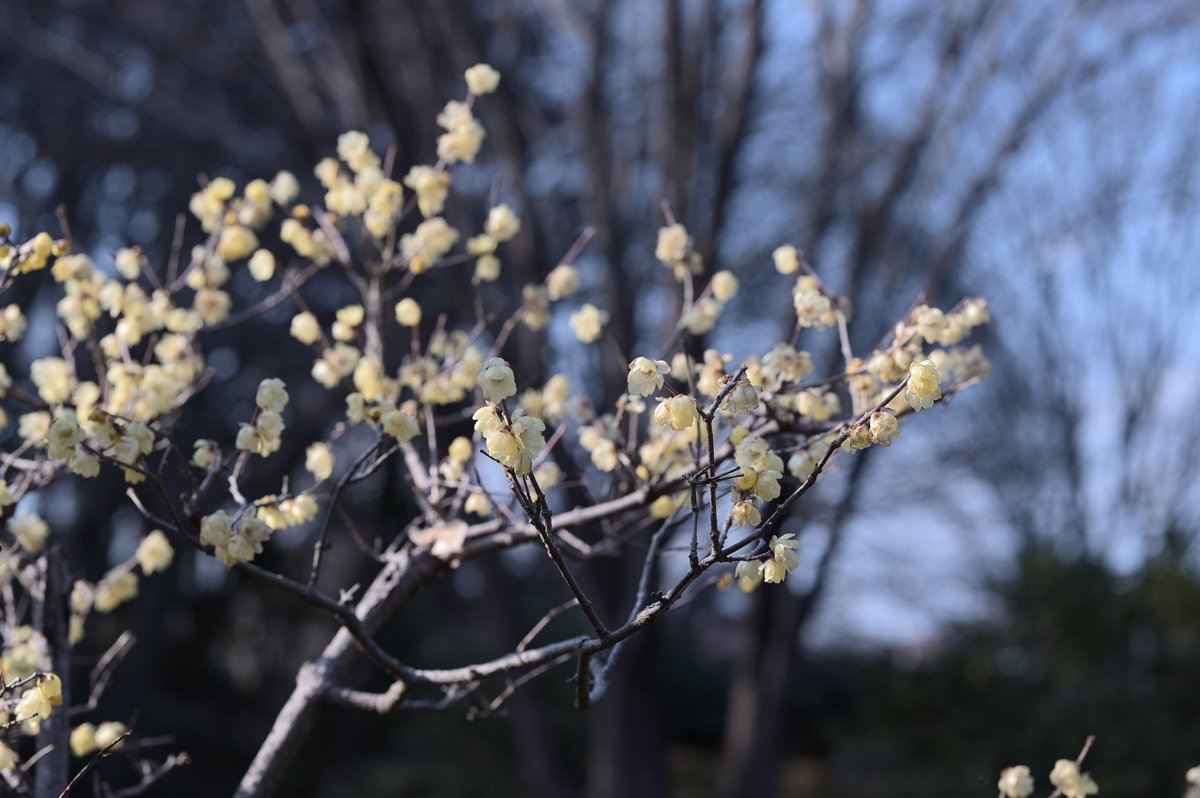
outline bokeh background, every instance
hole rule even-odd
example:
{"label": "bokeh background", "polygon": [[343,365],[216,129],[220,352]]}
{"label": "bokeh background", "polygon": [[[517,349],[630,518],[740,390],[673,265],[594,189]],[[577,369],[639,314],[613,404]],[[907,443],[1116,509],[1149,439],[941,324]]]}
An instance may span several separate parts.
{"label": "bokeh background", "polygon": [[[462,715],[375,717],[328,709],[282,793],[291,796],[955,796],[992,794],[1000,767],[1024,761],[1041,774],[1097,734],[1090,765],[1106,795],[1181,795],[1185,769],[1200,762],[1200,571],[1197,567],[1200,353],[1200,6],[1189,0],[484,0],[44,0],[0,2],[0,215],[23,235],[58,230],[61,205],[77,243],[107,269],[115,248],[135,243],[161,262],[177,235],[192,244],[201,234],[177,222],[202,174],[244,180],[291,168],[316,197],[311,169],[345,129],[363,129],[404,168],[434,160],[435,115],[445,100],[463,95],[463,69],[484,60],[504,73],[499,92],[477,106],[489,133],[480,162],[457,171],[449,222],[470,230],[494,196],[519,208],[524,223],[490,302],[515,307],[522,283],[540,280],[587,225],[597,234],[581,258],[582,295],[612,313],[610,342],[586,350],[571,339],[564,307],[544,335],[521,334],[511,349],[520,384],[564,369],[599,405],[620,389],[626,355],[668,339],[678,288],[652,255],[664,201],[688,225],[709,267],[731,269],[743,283],[709,341],[740,356],[764,351],[793,327],[790,302],[770,264],[770,251],[787,241],[804,249],[826,283],[855,302],[852,339],[866,351],[921,294],[946,308],[966,294],[987,296],[995,319],[983,342],[995,366],[991,381],[908,423],[896,447],[843,460],[791,523],[804,541],[805,567],[788,589],[704,594],[629,649],[607,702],[583,714],[573,711],[567,671],[555,671],[517,697],[507,718],[472,721]],[[196,762],[155,789],[170,796],[229,795],[288,693],[298,664],[318,653],[332,628],[294,600],[231,579],[218,564],[182,552],[172,576],[144,582],[151,599],[97,629],[82,650],[82,669],[127,625],[139,641],[104,700],[110,715],[134,714],[141,734],[167,735]],[[406,608],[386,630],[385,645],[417,662],[460,663],[509,645],[563,590],[540,559],[517,556],[465,568]],[[310,360],[287,336],[288,307],[207,340],[213,383],[185,418],[182,436],[231,440],[261,377],[284,376],[299,412],[288,426],[318,432],[338,408],[307,376]],[[141,524],[110,475],[52,489],[40,507],[92,579],[135,546]],[[413,512],[399,474],[389,469],[347,496],[365,535],[399,527]],[[51,298],[18,284],[33,323],[28,341],[4,354],[20,370],[55,344]],[[470,303],[450,277],[431,273],[419,295],[429,314]],[[637,573],[617,560],[597,567],[592,589],[617,602]],[[269,553],[271,567],[304,570],[311,542],[296,538]],[[302,439],[276,456],[262,490],[303,465]],[[344,584],[365,578],[364,563],[334,551],[331,564]],[[328,312],[353,298],[317,280],[314,310]],[[834,340],[805,338],[818,364],[837,365]],[[244,278],[232,290],[249,303],[261,289]]]}

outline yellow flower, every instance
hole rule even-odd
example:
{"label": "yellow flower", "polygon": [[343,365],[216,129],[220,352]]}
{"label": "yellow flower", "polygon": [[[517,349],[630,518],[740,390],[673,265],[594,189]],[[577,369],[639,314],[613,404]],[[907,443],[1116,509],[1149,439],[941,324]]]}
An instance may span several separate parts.
{"label": "yellow flower", "polygon": [[225,292],[214,288],[204,288],[197,291],[193,299],[193,309],[205,323],[211,325],[219,323],[227,317],[231,302],[229,295]]}
{"label": "yellow flower", "polygon": [[261,381],[256,391],[256,404],[259,409],[277,412],[282,412],[288,401],[289,397],[282,380],[275,378],[269,378]]}
{"label": "yellow flower", "polygon": [[597,308],[590,304],[584,304],[581,309],[570,316],[570,323],[575,332],[577,339],[583,343],[592,343],[598,338],[604,325],[608,320],[608,313]]}
{"label": "yellow flower", "polygon": [[123,603],[136,597],[138,593],[138,576],[125,566],[119,566],[114,568],[102,579],[97,584],[95,590],[94,607],[99,613],[110,613]]}
{"label": "yellow flower", "polygon": [[37,555],[42,549],[49,533],[49,528],[46,522],[36,513],[27,513],[10,520],[8,526],[10,531],[24,549],[31,554]]}
{"label": "yellow flower", "polygon": [[748,593],[752,591],[760,585],[763,579],[762,572],[759,563],[752,561],[740,561],[735,568],[735,576],[741,590]]}
{"label": "yellow flower", "polygon": [[937,399],[941,398],[940,383],[940,375],[932,360],[924,360],[919,362],[913,362],[909,370],[909,379],[905,393],[905,398],[914,411],[930,408]]}
{"label": "yellow flower", "polygon": [[252,277],[259,282],[265,282],[271,279],[274,274],[276,266],[276,261],[274,256],[269,250],[263,249],[258,249],[251,257],[248,263],[248,268]]}
{"label": "yellow flower", "polygon": [[713,294],[717,301],[722,303],[726,302],[736,294],[739,288],[739,282],[732,272],[726,270],[722,270],[713,275],[711,282]]}
{"label": "yellow flower", "polygon": [[1026,798],[1034,792],[1034,780],[1027,766],[1022,765],[1004,769],[1001,773],[998,783],[998,790],[1007,798]]}
{"label": "yellow flower", "polygon": [[115,255],[115,264],[118,271],[125,279],[132,281],[137,279],[140,274],[141,269],[140,262],[140,250],[136,247],[128,248],[119,249]]}
{"label": "yellow flower", "polygon": [[579,289],[579,276],[577,268],[570,264],[559,264],[546,277],[545,283],[548,298],[553,301],[568,297],[574,294]]}
{"label": "yellow flower", "polygon": [[410,414],[400,410],[393,410],[384,414],[381,419],[381,424],[385,433],[394,437],[401,443],[406,443],[420,433],[420,426],[416,418]]}
{"label": "yellow flower", "polygon": [[227,544],[232,535],[231,519],[224,510],[220,510],[202,519],[201,524],[200,540],[202,544],[215,548]]}
{"label": "yellow flower", "polygon": [[306,469],[319,480],[325,480],[331,476],[335,460],[333,453],[329,446],[321,441],[309,446],[306,451]]}
{"label": "yellow flower", "polygon": [[515,378],[512,370],[507,362],[501,358],[491,358],[485,364],[478,378],[478,385],[487,401],[494,403],[499,403],[505,399],[516,394]]}
{"label": "yellow flower", "polygon": [[1056,763],[1050,775],[1050,782],[1067,798],[1083,798],[1099,793],[1099,788],[1089,774],[1081,773],[1077,763],[1071,760],[1059,759]]}
{"label": "yellow flower", "polygon": [[45,673],[37,681],[35,688],[46,702],[51,706],[61,706],[63,702],[62,689],[62,683],[60,677],[53,673]]}
{"label": "yellow flower", "polygon": [[403,298],[395,307],[395,315],[397,322],[406,327],[415,327],[419,325],[422,314],[421,306],[412,298]]}
{"label": "yellow flower", "polygon": [[321,329],[316,316],[307,310],[298,314],[291,319],[290,335],[305,344],[312,344],[321,338]]}
{"label": "yellow flower", "polygon": [[490,515],[491,511],[491,503],[489,498],[485,493],[477,492],[472,494],[465,500],[464,507],[465,512],[478,516],[483,517]]}
{"label": "yellow flower", "polygon": [[718,409],[722,414],[732,417],[738,417],[746,415],[757,409],[759,404],[759,397],[757,392],[747,379],[742,378],[737,384],[725,397]]}
{"label": "yellow flower", "polygon": [[300,190],[299,182],[293,173],[289,171],[279,171],[269,185],[269,195],[272,201],[282,206],[290,205],[298,195]]}
{"label": "yellow flower", "polygon": [[460,436],[454,439],[450,444],[448,453],[450,458],[458,462],[463,463],[467,462],[471,457],[473,449],[470,439]]}
{"label": "yellow flower", "polygon": [[801,480],[807,479],[815,469],[816,461],[812,454],[807,450],[803,450],[792,455],[789,459],[787,465],[788,472],[794,477]]}
{"label": "yellow flower", "polygon": [[869,424],[871,438],[873,442],[882,446],[890,446],[892,441],[900,435],[900,428],[895,413],[887,408],[872,413]]}
{"label": "yellow flower", "polygon": [[783,245],[776,249],[772,255],[775,267],[778,272],[782,274],[791,274],[800,269],[801,262],[799,253],[795,247],[791,245]]}
{"label": "yellow flower", "polygon": [[215,253],[222,259],[228,262],[240,260],[249,256],[258,248],[258,239],[253,231],[243,225],[232,225],[222,229]]}
{"label": "yellow flower", "polygon": [[140,543],[136,552],[136,558],[145,576],[167,569],[173,560],[174,552],[172,547],[162,530],[152,530]]}
{"label": "yellow flower", "polygon": [[500,79],[500,73],[486,63],[479,63],[466,70],[465,76],[469,92],[476,95],[483,95],[492,93],[497,89]]}
{"label": "yellow flower", "polygon": [[416,165],[411,168],[402,182],[417,194],[418,207],[422,215],[427,218],[436,216],[442,212],[451,181],[449,173],[423,165]]}
{"label": "yellow flower", "polygon": [[658,232],[655,254],[656,258],[666,265],[673,266],[685,260],[691,245],[690,237],[684,225],[678,223],[661,228]]}
{"label": "yellow flower", "polygon": [[797,567],[799,563],[799,556],[796,550],[800,545],[793,534],[789,533],[781,536],[772,536],[769,546],[773,556],[761,564],[763,580],[770,583],[782,583],[789,572]]}
{"label": "yellow flower", "polygon": [[591,461],[596,468],[603,472],[610,472],[614,470],[619,462],[619,458],[616,446],[614,442],[608,439],[604,439],[597,442],[594,448],[591,449]]}
{"label": "yellow flower", "polygon": [[112,721],[100,723],[94,733],[94,741],[97,749],[103,749],[113,746],[112,750],[119,750],[123,745],[123,743],[117,744],[117,742],[128,730],[124,723]]}
{"label": "yellow flower", "polygon": [[803,327],[809,327],[819,330],[831,325],[836,321],[831,300],[822,290],[819,280],[811,275],[804,275],[798,278],[793,293],[793,301],[799,325]]}
{"label": "yellow flower", "polygon": [[664,361],[651,359],[644,357],[637,357],[630,363],[627,378],[628,393],[647,397],[663,386],[664,380],[663,376],[670,371],[669,365]]}
{"label": "yellow flower", "polygon": [[472,115],[470,107],[463,103],[450,101],[436,120],[447,132],[437,138],[437,153],[439,158],[450,164],[458,162],[473,162],[486,135],[482,126]]}
{"label": "yellow flower", "polygon": [[336,387],[341,380],[354,372],[361,356],[359,350],[344,343],[337,343],[330,349],[326,349],[320,358],[314,363],[311,373],[314,379],[323,386],[330,389]]}
{"label": "yellow flower", "polygon": [[737,526],[757,526],[761,521],[761,515],[754,503],[747,501],[740,501],[734,503],[731,509],[730,516],[732,523]]}
{"label": "yellow flower", "polygon": [[520,220],[507,204],[500,204],[490,209],[485,225],[485,232],[499,242],[505,242],[512,239],[520,231]]}
{"label": "yellow flower", "polygon": [[659,424],[675,430],[685,430],[693,426],[698,418],[696,401],[693,397],[683,395],[664,399],[660,398],[653,416],[654,421]]}
{"label": "yellow flower", "polygon": [[72,753],[77,757],[83,757],[97,750],[95,737],[96,727],[91,723],[83,723],[73,729],[71,733],[69,742]]}
{"label": "yellow flower", "polygon": [[214,441],[201,439],[195,442],[192,462],[199,467],[206,470],[211,469],[215,463],[220,459],[220,453]]}
{"label": "yellow flower", "polygon": [[13,711],[14,717],[21,721],[35,720],[39,721],[49,718],[52,713],[52,706],[37,689],[33,688],[25,692]]}
{"label": "yellow flower", "polygon": [[497,280],[501,271],[502,265],[501,261],[494,255],[489,254],[478,258],[476,263],[475,276],[480,282],[491,282]]}
{"label": "yellow flower", "polygon": [[49,404],[61,404],[69,398],[77,386],[77,382],[71,366],[65,359],[53,357],[48,357],[33,361],[30,370],[30,375],[38,390],[39,396]]}

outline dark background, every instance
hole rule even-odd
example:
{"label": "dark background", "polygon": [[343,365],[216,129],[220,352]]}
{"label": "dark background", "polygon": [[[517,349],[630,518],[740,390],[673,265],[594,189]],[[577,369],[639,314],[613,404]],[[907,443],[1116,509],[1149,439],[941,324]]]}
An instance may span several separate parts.
{"label": "dark background", "polygon": [[[791,589],[702,596],[629,650],[608,701],[583,715],[573,710],[567,670],[555,670],[513,702],[508,718],[470,722],[460,714],[379,718],[329,709],[298,760],[285,795],[850,796],[994,794],[999,768],[1024,761],[1040,776],[1097,734],[1089,764],[1106,795],[1181,795],[1185,769],[1200,762],[1200,581],[1196,555],[1198,462],[1197,187],[1200,176],[1200,9],[1190,0],[1066,1],[537,0],[461,3],[432,0],[185,0],[0,2],[0,213],[23,237],[59,227],[54,208],[63,206],[77,244],[107,265],[115,248],[135,242],[161,261],[200,174],[246,180],[291,168],[316,199],[311,168],[344,129],[363,129],[402,166],[433,162],[436,111],[463,92],[462,70],[487,60],[504,74],[499,92],[477,106],[489,133],[480,163],[457,170],[448,221],[469,230],[493,195],[519,208],[524,222],[488,303],[513,307],[523,283],[541,279],[587,224],[598,234],[581,259],[582,295],[612,313],[612,341],[581,353],[566,328],[567,305],[544,335],[520,334],[511,350],[520,385],[565,368],[599,404],[619,390],[628,353],[658,345],[669,335],[678,289],[652,255],[664,200],[689,227],[710,268],[731,268],[743,285],[710,341],[737,356],[766,351],[794,322],[768,256],[785,241],[804,248],[827,284],[853,300],[855,346],[869,348],[920,293],[947,308],[966,293],[987,296],[996,319],[983,341],[995,367],[992,380],[909,424],[896,447],[843,461],[793,523],[809,554]],[[142,735],[171,735],[195,762],[155,789],[171,796],[229,795],[290,689],[298,664],[318,652],[333,628],[297,602],[228,577],[221,566],[182,552],[169,576],[144,580],[145,600],[91,626],[81,669],[125,626],[139,641],[104,701],[103,718],[134,715]],[[458,664],[506,647],[564,591],[540,559],[517,555],[463,569],[407,606],[385,630],[385,646],[417,663]],[[231,440],[261,377],[284,376],[292,393],[295,430],[261,489],[303,464],[303,444],[331,424],[339,404],[306,376],[311,362],[286,334],[287,308],[205,340],[215,380],[185,418],[180,438]],[[99,480],[56,485],[41,507],[89,579],[129,553],[141,526],[109,472]],[[346,497],[366,532],[397,528],[413,513],[398,474],[389,470]],[[54,344],[50,301],[21,284],[33,332],[11,356],[20,370]],[[427,315],[470,301],[437,271],[419,284]],[[628,592],[628,563],[599,565],[592,588],[614,600]],[[310,543],[282,538],[263,562],[302,572]],[[351,299],[334,277],[319,277],[306,296],[325,314]],[[370,575],[344,546],[330,565],[345,585]],[[819,365],[838,363],[828,335],[805,340]],[[238,279],[232,291],[247,304],[263,289]]]}

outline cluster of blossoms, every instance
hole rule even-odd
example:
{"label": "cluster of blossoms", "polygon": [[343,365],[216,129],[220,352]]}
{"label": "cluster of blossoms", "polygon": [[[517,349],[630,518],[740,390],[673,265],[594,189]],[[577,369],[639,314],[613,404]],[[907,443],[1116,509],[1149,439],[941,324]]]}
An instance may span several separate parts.
{"label": "cluster of blossoms", "polygon": [[212,548],[215,555],[225,566],[232,566],[240,562],[248,562],[262,552],[262,546],[270,537],[273,531],[271,527],[259,518],[256,511],[248,511],[235,520],[225,510],[219,510],[203,518],[199,538],[201,543]]}
{"label": "cluster of blossoms", "polygon": [[[1048,779],[1056,789],[1056,793],[1068,798],[1085,798],[1099,793],[1099,787],[1090,775],[1081,771],[1078,761],[1064,759],[1058,759]],[[1001,772],[998,785],[1001,794],[1007,798],[1027,798],[1034,793],[1035,782],[1029,767],[1022,765],[1006,768]],[[1189,771],[1189,782],[1192,777]]]}
{"label": "cluster of blossoms", "polygon": [[541,419],[518,410],[510,415],[500,404],[516,394],[515,377],[508,363],[500,358],[493,358],[486,363],[478,378],[479,388],[487,403],[473,414],[476,433],[483,436],[489,455],[502,465],[518,475],[527,475],[532,472],[534,460],[546,446],[543,434],[546,426]]}
{"label": "cluster of blossoms", "polygon": [[[6,655],[5,662],[14,675],[5,677],[5,687],[0,695],[0,728],[15,727],[21,735],[35,736],[39,733],[42,721],[48,719],[63,702],[61,678],[45,669],[46,649],[45,640],[30,627],[22,626],[13,630],[6,640],[6,649],[26,650],[24,660]],[[0,763],[7,761],[15,765],[15,752],[7,748],[0,750]],[[35,648],[34,642],[41,644]]]}
{"label": "cluster of blossoms", "polygon": [[[202,184],[188,205],[206,239],[161,269],[137,248],[120,249],[105,269],[43,232],[20,244],[0,229],[0,263],[6,281],[47,268],[64,295],[55,308],[68,337],[60,354],[34,360],[26,380],[0,364],[0,398],[27,408],[17,421],[18,452],[0,475],[0,514],[15,545],[0,557],[0,581],[18,580],[24,593],[37,596],[35,560],[45,552],[52,530],[22,499],[64,474],[97,477],[105,465],[120,471],[150,528],[133,555],[94,582],[75,580],[70,593],[70,640],[80,641],[90,612],[110,613],[138,595],[139,579],[169,568],[175,553],[166,533],[246,573],[276,532],[311,523],[347,483],[399,454],[427,516],[463,538],[467,516],[512,518],[512,511],[486,491],[479,470],[501,466],[522,509],[530,511],[532,497],[572,483],[596,494],[624,492],[645,502],[629,511],[670,522],[684,507],[708,504],[713,528],[704,565],[693,540],[692,568],[738,563],[727,579],[746,589],[781,583],[800,563],[797,534],[775,534],[768,512],[814,481],[834,451],[890,445],[900,434],[900,420],[987,374],[982,353],[958,344],[989,315],[983,300],[967,300],[946,313],[921,305],[867,358],[847,357],[843,375],[813,381],[813,358],[796,337],[743,359],[700,345],[739,292],[733,271],[719,269],[703,284],[705,265],[686,227],[673,221],[659,231],[655,255],[683,287],[674,350],[630,361],[622,394],[610,408],[595,410],[562,373],[523,387],[502,354],[516,324],[542,331],[570,299],[569,325],[582,345],[601,340],[609,312],[587,300],[575,259],[588,233],[542,279],[520,287],[520,303],[496,333],[483,301],[502,272],[501,254],[523,227],[516,208],[491,200],[475,231],[459,231],[444,218],[454,164],[475,162],[486,136],[475,101],[499,88],[500,74],[483,63],[466,71],[466,98],[449,101],[438,116],[437,162],[412,165],[401,179],[362,131],[347,131],[313,170],[321,201],[305,205],[300,178],[287,171],[243,185],[221,176]],[[171,433],[182,408],[205,383],[204,334],[256,316],[255,306],[235,310],[231,284],[265,291],[277,289],[263,304],[294,301],[286,346],[301,352],[311,380],[346,408],[319,434],[296,446],[288,386],[272,376],[258,382],[253,417],[211,438],[177,443]],[[13,620],[4,632],[3,676],[23,689],[5,710],[26,732],[47,716],[57,694],[45,637]],[[797,277],[793,291],[796,329],[844,325],[849,303],[827,290],[796,249],[785,245],[773,254],[777,271]],[[477,318],[465,326],[407,295],[432,270],[468,269]],[[127,727],[111,721],[75,727],[70,750],[82,758],[120,742]],[[245,496],[246,473],[303,450],[304,471]],[[336,263],[359,295],[334,307],[304,283]],[[19,306],[0,307],[0,341],[19,342],[29,326]],[[174,507],[161,476],[170,464],[192,488]],[[0,743],[0,771],[16,766],[16,752]],[[327,523],[317,547],[310,584],[315,584]],[[346,452],[366,437],[372,445],[356,459]],[[401,542],[423,545],[412,531]],[[745,540],[727,542],[734,527]],[[308,391],[292,384],[298,402]]]}
{"label": "cluster of blossoms", "polygon": [[258,411],[252,424],[242,424],[236,439],[236,448],[265,457],[277,451],[281,447],[282,434],[285,428],[282,413],[288,401],[288,395],[282,380],[270,378],[261,381],[256,394],[256,403]]}
{"label": "cluster of blossoms", "polygon": [[781,536],[773,536],[769,543],[769,557],[759,562],[747,560],[738,563],[734,575],[743,591],[750,592],[763,582],[778,584],[783,582],[787,574],[799,565],[799,555],[797,551],[799,543],[792,532]]}

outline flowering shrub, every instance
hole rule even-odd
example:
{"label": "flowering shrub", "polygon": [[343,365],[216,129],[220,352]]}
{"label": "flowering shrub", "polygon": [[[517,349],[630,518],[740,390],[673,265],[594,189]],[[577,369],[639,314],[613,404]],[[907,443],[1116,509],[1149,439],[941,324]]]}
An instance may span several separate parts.
{"label": "flowering shrub", "polygon": [[[1,291],[47,272],[60,289],[56,312],[64,329],[58,353],[34,360],[26,375],[0,365],[0,391],[17,422],[3,461],[0,497],[8,530],[0,570],[8,601],[3,622],[3,720],[0,771],[13,789],[28,787],[20,762],[56,740],[75,756],[74,771],[139,735],[118,721],[80,722],[50,734],[41,724],[64,698],[59,677],[92,612],[111,613],[137,597],[141,578],[169,578],[175,547],[190,547],[326,613],[341,625],[325,652],[298,676],[293,710],[283,713],[242,783],[242,796],[270,791],[321,700],[378,712],[449,708],[470,699],[474,714],[494,713],[528,679],[573,660],[577,705],[584,708],[605,694],[610,669],[623,642],[666,615],[685,595],[713,583],[747,590],[783,583],[804,557],[802,541],[785,528],[793,505],[817,483],[832,459],[897,441],[904,420],[986,377],[989,365],[978,348],[962,344],[989,316],[984,300],[970,298],[945,311],[921,303],[896,322],[872,352],[853,353],[847,331],[848,303],[828,288],[798,250],[786,244],[773,253],[778,280],[793,291],[796,334],[746,359],[699,345],[740,287],[732,271],[707,272],[686,227],[668,218],[654,253],[680,287],[679,333],[665,351],[641,351],[628,365],[626,391],[610,406],[595,408],[565,374],[541,384],[521,384],[503,353],[517,324],[539,331],[581,290],[575,260],[588,234],[540,282],[523,286],[516,309],[488,306],[481,289],[504,270],[505,245],[521,232],[521,219],[508,204],[493,204],[473,231],[458,231],[442,215],[454,184],[451,166],[474,161],[487,135],[473,108],[501,79],[490,66],[468,69],[466,99],[448,102],[438,119],[437,162],[398,173],[361,132],[346,132],[313,171],[325,194],[306,203],[298,177],[286,172],[238,186],[221,176],[205,183],[188,205],[204,236],[183,262],[153,263],[134,247],[116,252],[111,272],[45,231],[21,241],[0,230]],[[397,660],[373,635],[405,598],[466,562],[529,543],[541,544],[587,623],[582,633],[539,644],[542,622],[506,653],[460,667],[433,669]],[[247,495],[248,478],[297,431],[289,410],[291,386],[274,377],[262,380],[233,440],[180,439],[179,412],[206,386],[206,336],[290,302],[295,354],[308,353],[313,383],[345,400],[342,418],[322,420],[318,437],[301,441],[305,470],[264,495]],[[46,522],[21,504],[58,479],[94,479],[105,468],[119,471],[147,531],[134,556],[91,581],[82,573],[59,584],[48,576],[66,557]],[[421,513],[369,554],[380,565],[365,591],[321,583],[323,554],[341,530],[334,509],[346,487],[371,476],[393,458],[405,470]],[[638,557],[644,572],[624,618],[602,618],[575,575],[599,555]],[[474,318],[426,317],[418,298],[422,275],[442,269],[468,272]],[[342,274],[359,298],[324,319],[305,302],[306,283],[327,269]],[[308,573],[279,573],[262,568],[258,558],[282,535],[313,542]],[[843,358],[837,373],[815,377],[812,355],[796,348],[802,330],[836,328]],[[608,322],[607,310],[585,302],[568,314],[579,347],[600,345]],[[394,681],[384,693],[364,693],[343,682],[356,651]],[[240,308],[227,287],[237,269],[277,289],[263,301]],[[28,329],[25,309],[11,303],[0,310],[0,333],[10,352]],[[147,785],[184,760],[135,752]],[[674,579],[658,585],[655,567],[674,538],[684,539]],[[1023,795],[1028,773],[1007,770],[1000,789]],[[1054,783],[1067,793],[1087,778],[1063,769]],[[66,633],[52,638],[52,615],[61,604]],[[451,437],[442,430],[469,417],[474,429]],[[84,716],[96,701],[69,695]]]}

